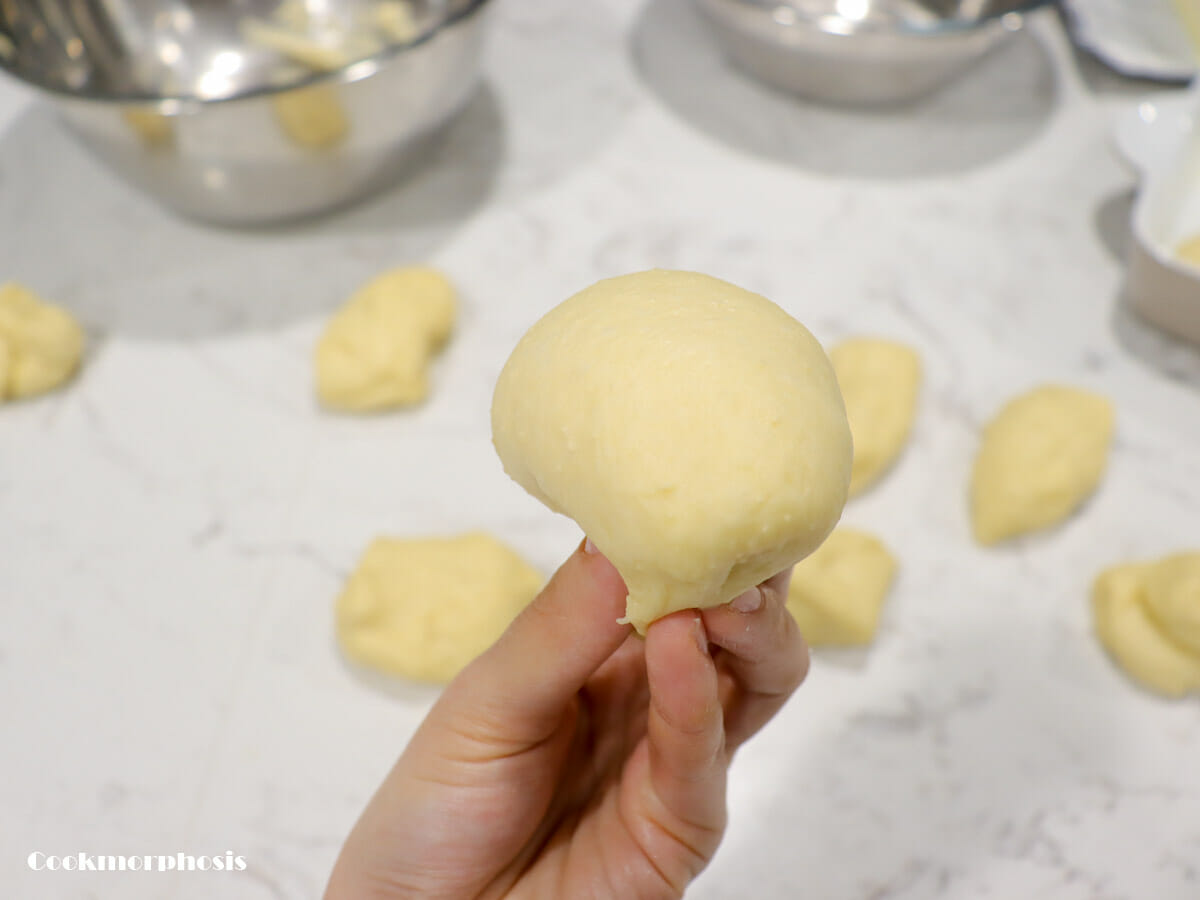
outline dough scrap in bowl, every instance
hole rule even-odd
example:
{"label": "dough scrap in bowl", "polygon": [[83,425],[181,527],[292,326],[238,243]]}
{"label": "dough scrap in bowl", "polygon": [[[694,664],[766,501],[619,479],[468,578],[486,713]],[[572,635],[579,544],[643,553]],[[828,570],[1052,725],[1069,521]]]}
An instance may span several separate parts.
{"label": "dough scrap in bowl", "polygon": [[825,352],[806,328],[770,300],[715,278],[691,272],[655,270],[600,281],[552,309],[521,338],[498,378],[492,405],[493,441],[507,473],[547,506],[574,519],[621,573],[628,590],[626,618],[642,634],[651,622],[676,610],[720,605],[807,555],[825,539],[840,517],[850,477],[851,436],[835,375]]}
{"label": "dough scrap in bowl", "polygon": [[535,597],[545,581],[541,574],[507,546],[487,534],[473,533],[451,538],[399,539],[382,537],[372,541],[336,602],[337,637],[345,655],[360,664],[393,675],[424,682],[444,683],[488,647],[502,634],[514,617]]}

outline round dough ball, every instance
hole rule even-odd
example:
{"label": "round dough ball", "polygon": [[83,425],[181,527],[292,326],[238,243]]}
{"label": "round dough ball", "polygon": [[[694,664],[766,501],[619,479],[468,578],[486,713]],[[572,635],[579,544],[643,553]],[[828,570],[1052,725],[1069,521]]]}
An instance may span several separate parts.
{"label": "round dough ball", "polygon": [[652,621],[675,610],[720,605],[815,550],[837,522],[847,495],[853,449],[844,407],[831,364],[817,340],[798,322],[769,300],[720,280],[696,273],[656,270],[601,281],[551,310],[520,340],[498,379],[492,407],[493,441],[508,474],[550,508],[574,518],[621,573],[629,592],[625,616],[641,634]]}
{"label": "round dough ball", "polygon": [[428,682],[446,682],[497,639],[517,614],[533,599],[545,581],[540,573],[504,544],[481,532],[453,538],[402,539],[380,538],[371,543],[337,601],[336,611],[338,640],[346,655],[360,664],[397,676]]}

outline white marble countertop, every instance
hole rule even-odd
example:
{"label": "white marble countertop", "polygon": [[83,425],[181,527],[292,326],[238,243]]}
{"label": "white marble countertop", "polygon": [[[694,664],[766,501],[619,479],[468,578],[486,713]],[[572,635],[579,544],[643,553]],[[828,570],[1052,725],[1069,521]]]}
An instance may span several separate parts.
{"label": "white marble countertop", "polygon": [[[338,658],[330,615],[341,581],[370,537],[492,529],[549,571],[579,536],[505,478],[489,444],[487,411],[494,377],[515,339],[546,308],[602,276],[653,266],[698,268],[768,294],[827,340],[861,331],[896,336],[922,349],[927,380],[912,447],[882,486],[847,507],[844,522],[875,530],[897,552],[902,568],[875,647],[858,657],[817,652],[809,683],[740,758],[731,779],[729,835],[690,895],[699,898],[1014,898],[1184,900],[1200,893],[1200,703],[1169,703],[1136,690],[1110,663],[1093,638],[1086,594],[1093,574],[1111,562],[1200,546],[1200,358],[1132,319],[1120,301],[1121,255],[1133,180],[1109,147],[1112,114],[1140,91],[1071,51],[1053,14],[1041,18],[948,92],[902,116],[841,113],[784,100],[724,67],[682,0],[610,0],[583,4],[500,0],[484,85],[434,164],[383,198],[319,224],[282,232],[220,233],[176,221],[96,167],[11,81],[0,82],[0,278],[21,280],[78,312],[94,340],[81,377],[64,392],[0,411],[0,893],[13,898],[316,898],[345,832],[435,695],[429,690],[368,684]],[[1119,407],[1119,431],[1108,478],[1083,513],[1055,532],[985,552],[968,539],[964,486],[981,424],[1010,393],[1051,378],[1104,391]],[[322,414],[313,401],[309,356],[325,314],[367,275],[404,261],[431,261],[462,288],[460,329],[436,368],[433,399],[418,411],[359,420]],[[241,854],[249,863],[242,874],[32,873],[24,860],[34,852]]]}

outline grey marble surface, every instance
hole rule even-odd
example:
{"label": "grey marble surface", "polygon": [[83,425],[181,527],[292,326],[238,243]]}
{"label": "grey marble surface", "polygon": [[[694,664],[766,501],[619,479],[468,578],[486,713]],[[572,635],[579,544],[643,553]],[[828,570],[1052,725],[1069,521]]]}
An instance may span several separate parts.
{"label": "grey marble surface", "polygon": [[[1071,900],[1184,900],[1200,894],[1200,704],[1163,702],[1131,686],[1093,639],[1086,597],[1092,575],[1111,562],[1200,546],[1200,354],[1144,327],[1120,301],[1126,220],[1134,180],[1109,149],[1111,115],[1141,88],[1107,76],[1069,48],[1056,18],[1047,15],[945,93],[902,114],[851,113],[797,103],[756,85],[724,64],[682,0],[561,4],[499,0],[485,85],[432,160],[386,196],[323,221],[280,231],[218,232],[176,221],[92,164],[41,107],[5,84],[0,106],[0,277],[23,280],[77,312],[93,339],[82,377],[63,393],[0,410],[0,878],[6,898],[315,898],[347,829],[434,697],[432,690],[379,684],[346,667],[332,643],[332,600],[370,537],[492,529],[549,572],[579,539],[573,524],[544,510],[505,478],[488,442],[491,384],[514,341],[546,308],[600,277],[651,266],[698,268],[768,294],[827,341],[863,332],[911,341],[925,357],[926,383],[912,444],[888,480],[847,507],[844,521],[879,533],[902,563],[876,645],[862,654],[817,653],[810,680],[767,731],[743,751],[731,779],[729,836],[689,897],[846,900],[1049,897]],[[983,551],[968,538],[964,490],[980,426],[1011,393],[1052,378],[1104,391],[1118,406],[1118,436],[1106,482],[1081,514],[1056,531]],[[436,365],[432,400],[415,411],[360,420],[330,416],[314,407],[309,356],[325,315],[367,275],[407,260],[440,265],[462,288],[459,331]],[[29,852],[244,854],[250,867],[240,875],[33,873],[24,863]]]}

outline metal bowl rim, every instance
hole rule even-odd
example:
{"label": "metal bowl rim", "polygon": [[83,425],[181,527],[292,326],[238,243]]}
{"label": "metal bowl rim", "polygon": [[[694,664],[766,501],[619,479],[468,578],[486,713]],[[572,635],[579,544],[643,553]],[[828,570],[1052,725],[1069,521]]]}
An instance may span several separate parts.
{"label": "metal bowl rim", "polygon": [[[904,24],[894,28],[865,29],[857,32],[846,33],[824,27],[818,19],[798,17],[794,23],[783,24],[772,18],[779,31],[796,27],[807,28],[829,37],[848,40],[870,38],[898,38],[933,39],[963,35],[982,30],[1011,15],[1023,16],[1041,8],[1053,5],[1057,0],[1025,0],[1012,8],[985,15],[968,21],[948,19],[939,20],[938,24],[927,27],[920,27]],[[709,8],[734,4],[740,4],[741,0],[697,0],[700,4]],[[765,5],[752,4],[765,14],[774,11]],[[777,4],[774,9],[788,8],[786,4]]]}
{"label": "metal bowl rim", "polygon": [[135,106],[143,108],[166,107],[157,111],[164,115],[173,116],[196,111],[203,108],[272,95],[324,83],[352,83],[372,76],[393,59],[426,44],[445,31],[479,12],[491,0],[472,0],[469,4],[441,21],[437,25],[408,42],[389,44],[378,52],[331,71],[314,71],[287,84],[254,86],[225,96],[206,98],[191,94],[105,94],[71,90],[31,80],[10,66],[4,57],[0,54],[0,69],[32,88],[62,99],[114,106]]}

